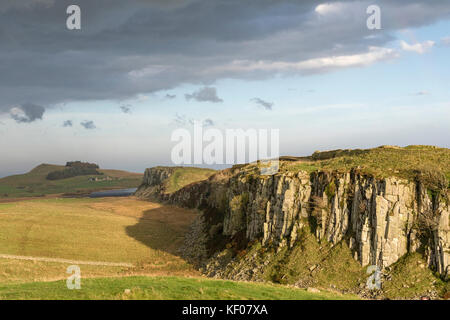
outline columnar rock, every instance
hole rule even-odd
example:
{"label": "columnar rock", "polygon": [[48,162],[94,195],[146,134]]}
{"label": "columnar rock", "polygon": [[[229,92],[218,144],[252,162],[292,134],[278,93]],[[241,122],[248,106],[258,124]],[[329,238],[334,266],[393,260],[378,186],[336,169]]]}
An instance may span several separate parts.
{"label": "columnar rock", "polygon": [[[428,260],[429,266],[444,275],[449,273],[450,245],[449,216],[450,212],[448,201],[443,197],[434,197],[418,182],[392,177],[379,179],[353,171],[345,173],[307,172],[284,172],[271,176],[261,176],[250,171],[236,168],[222,171],[213,176],[209,180],[190,185],[170,195],[159,195],[160,199],[177,205],[198,208],[203,212],[204,227],[195,229],[203,233],[205,244],[211,248],[209,256],[219,251],[220,247],[215,247],[224,236],[229,239],[245,237],[246,241],[260,240],[263,245],[291,246],[297,239],[298,231],[307,226],[313,231],[318,239],[325,239],[333,244],[343,241],[347,241],[356,259],[364,266],[368,265],[389,266],[407,253],[419,250],[424,252]],[[160,169],[146,171],[145,182],[138,193],[140,198],[148,198],[157,194],[157,185],[169,176],[170,172],[163,173]],[[419,223],[425,212],[432,212],[434,225]],[[424,234],[430,235],[424,238]]]}

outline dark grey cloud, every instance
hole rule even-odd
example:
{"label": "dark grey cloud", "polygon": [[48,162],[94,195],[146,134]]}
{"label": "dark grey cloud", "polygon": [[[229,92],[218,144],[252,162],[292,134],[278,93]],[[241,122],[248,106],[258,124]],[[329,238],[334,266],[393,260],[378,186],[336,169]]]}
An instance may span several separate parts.
{"label": "dark grey cloud", "polygon": [[165,97],[167,99],[175,99],[176,97],[176,95],[174,94],[166,94]]}
{"label": "dark grey cloud", "polygon": [[7,112],[14,106],[30,100],[39,105],[51,106],[56,103],[95,99],[126,99],[140,94],[172,89],[181,84],[189,83],[210,86],[218,79],[263,79],[280,74],[290,75],[332,71],[342,67],[331,64],[317,68],[317,62],[310,59],[368,54],[359,58],[360,62],[343,67],[364,65],[363,61],[374,62],[395,57],[394,52],[384,51],[370,52],[369,47],[384,47],[397,38],[400,29],[424,26],[450,17],[450,2],[446,0],[406,0],[402,1],[380,0],[375,1],[382,9],[382,30],[372,31],[366,28],[366,8],[374,0],[329,2],[330,7],[318,7],[321,3],[316,0],[188,0],[155,1],[133,0],[76,0],[82,11],[82,30],[67,31],[65,9],[73,2],[68,0],[1,0],[0,8],[0,112]]}
{"label": "dark grey cloud", "polygon": [[259,98],[254,98],[251,100],[264,108],[264,109],[268,110],[272,110],[274,103],[268,102],[263,100]]}
{"label": "dark grey cloud", "polygon": [[89,130],[94,129],[96,128],[95,123],[92,121],[84,120],[86,121],[84,121],[80,123],[84,128]]}
{"label": "dark grey cloud", "polygon": [[219,98],[217,93],[217,89],[213,87],[204,87],[195,92],[191,94],[185,94],[185,97],[188,101],[193,99],[199,102],[205,102],[220,103],[224,101],[220,98]]}
{"label": "dark grey cloud", "polygon": [[63,127],[72,127],[73,125],[73,124],[72,120],[66,120],[65,122],[64,120]]}
{"label": "dark grey cloud", "polygon": [[7,10],[16,9],[32,9],[36,7],[37,6],[41,6],[43,5],[48,7],[54,4],[55,0],[3,0],[0,4],[0,12],[6,12]]}
{"label": "dark grey cloud", "polygon": [[29,123],[39,119],[40,120],[42,120],[43,115],[45,111],[45,108],[41,106],[30,103],[25,103],[25,104],[11,108],[9,111],[11,118],[15,120],[16,122],[21,123]]}
{"label": "dark grey cloud", "polygon": [[123,113],[130,114],[131,112],[131,105],[123,105],[121,106],[120,107],[120,108]]}

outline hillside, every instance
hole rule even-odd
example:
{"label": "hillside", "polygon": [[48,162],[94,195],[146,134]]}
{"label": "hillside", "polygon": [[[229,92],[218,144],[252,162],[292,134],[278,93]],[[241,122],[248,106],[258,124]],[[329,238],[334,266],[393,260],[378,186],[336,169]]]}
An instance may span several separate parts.
{"label": "hillside", "polygon": [[[315,286],[360,294],[367,297],[413,298],[425,295],[436,297],[449,291],[450,261],[450,207],[449,194],[450,150],[428,146],[410,146],[405,148],[386,146],[367,150],[341,150],[318,152],[309,157],[282,157],[280,164],[280,171],[273,176],[261,175],[258,163],[237,166],[218,172],[207,180],[188,185],[170,194],[153,192],[166,183],[165,174],[159,170],[148,169],[147,181],[152,183],[140,186],[140,198],[158,198],[162,201],[184,207],[200,209],[202,213],[191,227],[183,248],[183,256],[210,277],[238,280],[269,281],[303,287]],[[366,287],[368,266],[378,266],[382,273],[382,289],[369,293]]]}
{"label": "hillside", "polygon": [[156,167],[146,169],[142,183],[136,193],[137,196],[148,199],[153,198],[160,199],[166,197],[188,185],[202,181],[207,179],[216,173],[216,170],[194,167]]}
{"label": "hillside", "polygon": [[[0,284],[65,279],[67,266],[73,264],[81,264],[84,277],[98,277],[136,275],[166,275],[189,276],[198,274],[186,262],[177,256],[177,250],[183,241],[183,237],[197,214],[196,211],[141,201],[131,198],[52,198],[48,199],[32,199],[0,204]],[[86,265],[78,261],[96,261],[111,263],[125,263],[133,266]],[[63,260],[77,261],[69,264]]]}
{"label": "hillside", "polygon": [[15,175],[0,179],[0,198],[38,197],[51,194],[72,193],[79,193],[109,189],[138,187],[142,180],[142,174],[116,170],[98,170],[104,175],[92,175],[80,176],[59,180],[47,180],[48,173],[64,170],[65,167],[60,165],[42,164],[25,174]]}
{"label": "hillside", "polygon": [[[0,204],[0,299],[186,299],[354,299],[354,296],[325,291],[311,292],[278,285],[213,280],[200,277],[199,272],[179,256],[179,248],[190,225],[198,214],[197,210],[189,210],[128,198],[124,199],[114,198],[103,199],[81,198],[53,198],[49,199],[32,199]],[[81,290],[68,290],[66,284],[68,265],[78,264],[82,271]]]}

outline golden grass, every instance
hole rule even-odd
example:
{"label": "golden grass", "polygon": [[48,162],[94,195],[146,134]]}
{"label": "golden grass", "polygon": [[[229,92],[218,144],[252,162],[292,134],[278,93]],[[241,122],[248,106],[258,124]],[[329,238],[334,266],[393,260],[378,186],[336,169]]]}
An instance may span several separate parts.
{"label": "golden grass", "polygon": [[[0,284],[35,282],[38,281],[54,281],[63,279],[69,276],[66,272],[68,265],[61,263],[16,260],[6,259],[0,259]],[[85,278],[98,277],[119,276],[126,273],[126,268],[118,267],[92,266],[87,265],[85,266],[80,266],[82,271],[82,277]]]}
{"label": "golden grass", "polygon": [[165,193],[172,193],[179,190],[184,187],[192,183],[202,181],[207,179],[216,172],[215,170],[203,168],[189,167],[176,167],[173,173],[170,177],[165,183]]}
{"label": "golden grass", "polygon": [[[134,268],[94,266],[81,266],[83,273],[88,276],[140,275],[144,274],[161,275],[196,275],[196,271],[177,255],[176,250],[182,242],[184,234],[198,212],[194,211],[137,200],[133,198],[77,199],[56,199],[22,201],[0,205],[0,254],[56,258],[87,261],[124,262],[133,264]],[[0,259],[0,282],[29,281],[66,278],[66,264]]]}
{"label": "golden grass", "polygon": [[440,173],[450,179],[450,149],[434,147],[435,146],[410,146],[402,148],[401,147],[383,146],[377,148],[362,150],[338,150],[322,152],[317,152],[309,157],[300,158],[296,161],[287,161],[282,164],[282,170],[291,171],[305,171],[309,172],[320,170],[347,172],[352,169],[357,168],[362,172],[378,177],[398,176],[408,179],[414,179],[418,171],[431,170]]}

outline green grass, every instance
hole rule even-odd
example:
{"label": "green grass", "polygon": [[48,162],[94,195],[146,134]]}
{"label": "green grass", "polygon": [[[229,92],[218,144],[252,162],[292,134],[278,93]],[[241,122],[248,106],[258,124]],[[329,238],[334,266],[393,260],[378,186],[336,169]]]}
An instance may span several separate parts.
{"label": "green grass", "polygon": [[[351,251],[344,240],[333,247],[325,241],[318,242],[310,232],[303,230],[299,235],[299,239],[292,248],[284,247],[280,250],[272,247],[262,247],[259,241],[250,246],[241,258],[254,261],[259,265],[264,264],[265,267],[262,272],[257,274],[256,279],[272,282],[284,285],[294,285],[302,287],[313,287],[321,289],[355,294],[365,287],[368,278],[367,267],[362,267],[353,257]],[[438,296],[443,297],[445,293],[450,291],[450,282],[442,280],[429,269],[421,254],[417,253],[412,253],[404,256],[383,272],[388,276],[382,280],[382,295],[391,299],[408,299],[417,298],[423,295],[429,295],[429,290],[435,290]],[[237,268],[245,266],[246,260],[242,260],[228,267],[229,272],[233,272]]]}
{"label": "green grass", "polygon": [[208,179],[212,175],[216,172],[215,170],[202,168],[190,167],[176,167],[173,173],[167,181],[166,180],[165,191],[167,193],[172,193],[192,183],[197,182]]}
{"label": "green grass", "polygon": [[392,298],[402,298],[407,299],[416,297],[427,293],[430,288],[436,288],[439,294],[442,294],[449,290],[449,282],[445,283],[433,275],[432,271],[427,266],[427,264],[419,253],[413,253],[411,254],[407,254],[394,264],[390,269],[391,280],[383,282],[383,289],[387,297]]}
{"label": "green grass", "polygon": [[269,266],[263,274],[264,279],[273,281],[284,284],[291,284],[300,283],[305,286],[310,286],[331,289],[336,289],[346,292],[351,292],[356,290],[361,282],[364,282],[366,278],[364,269],[358,262],[353,259],[352,254],[345,242],[341,242],[332,247],[327,241],[318,242],[310,231],[303,230],[299,235],[299,239],[293,247],[289,249],[285,247],[283,250],[275,254],[268,253]]}
{"label": "green grass", "polygon": [[[140,174],[116,170],[98,170],[105,174],[101,176],[96,175],[80,176],[66,179],[50,181],[46,179],[47,173],[54,171],[61,170],[65,167],[56,165],[43,164],[38,166],[29,172],[24,174],[10,176],[0,179],[0,198],[8,198],[31,197],[42,196],[52,194],[89,192],[90,191],[119,188],[130,188],[139,186],[142,180],[142,175]],[[103,178],[107,176],[112,177],[111,181],[89,181],[89,178]]]}
{"label": "green grass", "polygon": [[316,152],[311,157],[300,158],[296,161],[285,161],[282,165],[282,170],[296,172],[301,171],[305,171],[309,173],[318,170],[322,170],[346,172],[356,168],[364,173],[383,178],[390,176],[397,176],[412,180],[416,175],[418,170],[431,170],[440,173],[450,179],[450,149],[427,146],[410,146],[402,148],[401,147],[384,146],[365,150],[338,150],[322,152]]}
{"label": "green grass", "polygon": [[[170,277],[124,277],[120,278],[109,278],[81,279],[81,290],[68,290],[64,281],[0,285],[0,299],[71,299],[96,300],[100,299],[167,300],[179,299],[198,300],[238,300],[242,299],[249,300],[263,299],[272,300],[305,300],[356,299],[356,296],[334,294],[326,292],[316,293],[311,293],[304,290],[269,284],[237,282],[196,278]],[[129,289],[130,293],[125,293],[125,289]]]}

